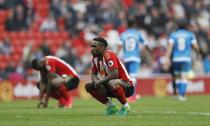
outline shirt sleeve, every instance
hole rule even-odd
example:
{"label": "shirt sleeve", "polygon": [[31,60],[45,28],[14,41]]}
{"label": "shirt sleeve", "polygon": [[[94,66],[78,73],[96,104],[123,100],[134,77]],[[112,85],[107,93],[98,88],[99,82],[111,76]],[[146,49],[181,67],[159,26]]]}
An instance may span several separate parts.
{"label": "shirt sleeve", "polygon": [[116,57],[117,58],[118,57],[111,55],[113,56],[109,56],[111,57],[107,60],[107,64],[108,68],[110,71],[116,68],[118,68],[117,61]]}
{"label": "shirt sleeve", "polygon": [[46,66],[45,66],[48,72],[53,73],[57,72],[56,71],[56,64],[50,60],[46,60],[45,63]]}

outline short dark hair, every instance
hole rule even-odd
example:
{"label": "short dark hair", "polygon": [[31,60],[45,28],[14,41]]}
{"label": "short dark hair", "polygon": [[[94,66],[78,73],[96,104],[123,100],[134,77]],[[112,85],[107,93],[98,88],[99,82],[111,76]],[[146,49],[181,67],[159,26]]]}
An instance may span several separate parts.
{"label": "short dark hair", "polygon": [[177,25],[179,29],[186,29],[188,24],[188,23],[187,19],[180,19],[176,21]]}
{"label": "short dark hair", "polygon": [[127,25],[129,28],[134,27],[135,23],[135,20],[131,18],[127,20]]}
{"label": "short dark hair", "polygon": [[106,40],[104,38],[100,37],[97,37],[92,40],[95,41],[99,42],[105,46],[106,48],[108,45],[108,44]]}
{"label": "short dark hair", "polygon": [[39,70],[38,66],[39,62],[39,59],[35,58],[36,59],[33,59],[31,63],[31,67],[37,70]]}

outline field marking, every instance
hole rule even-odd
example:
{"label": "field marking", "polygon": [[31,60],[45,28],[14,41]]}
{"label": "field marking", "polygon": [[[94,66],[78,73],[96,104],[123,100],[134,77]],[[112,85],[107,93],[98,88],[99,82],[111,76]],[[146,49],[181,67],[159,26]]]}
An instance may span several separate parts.
{"label": "field marking", "polygon": [[200,115],[209,116],[210,118],[210,112],[184,112],[170,111],[150,111],[146,110],[142,112],[149,113],[156,113],[169,114],[185,114],[196,115]]}
{"label": "field marking", "polygon": [[25,117],[21,115],[18,115],[15,117],[20,118]]}
{"label": "field marking", "polygon": [[196,115],[203,115],[210,116],[210,113],[206,112],[188,112],[188,113]]}

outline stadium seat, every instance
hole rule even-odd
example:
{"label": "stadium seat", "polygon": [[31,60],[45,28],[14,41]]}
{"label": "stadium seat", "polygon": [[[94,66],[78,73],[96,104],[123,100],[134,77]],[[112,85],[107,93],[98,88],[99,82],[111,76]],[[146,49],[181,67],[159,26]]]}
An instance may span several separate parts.
{"label": "stadium seat", "polygon": [[69,33],[67,32],[60,32],[59,34],[61,39],[63,39],[64,40],[69,38]]}
{"label": "stadium seat", "polygon": [[53,54],[54,55],[55,55],[59,47],[60,46],[54,45],[50,45],[50,49]]}
{"label": "stadium seat", "polygon": [[48,16],[49,14],[49,4],[47,3],[40,2],[43,4],[38,4],[35,9],[36,12],[39,17],[43,18]]}
{"label": "stadium seat", "polygon": [[0,70],[4,70],[7,66],[7,62],[4,62],[2,59],[2,62],[0,64]]}
{"label": "stadium seat", "polygon": [[27,37],[28,32],[21,31],[23,32],[17,32],[17,33],[21,40],[22,39],[26,39]]}
{"label": "stadium seat", "polygon": [[18,32],[9,32],[9,37],[10,35],[11,39],[19,39],[19,34],[16,33]]}
{"label": "stadium seat", "polygon": [[10,55],[3,55],[2,57],[2,61],[0,62],[6,62],[6,63],[10,61],[11,57]]}
{"label": "stadium seat", "polygon": [[5,31],[1,31],[0,38],[0,40],[4,40],[3,39],[8,33]]}
{"label": "stadium seat", "polygon": [[0,24],[0,32],[4,32],[5,30],[5,26]]}
{"label": "stadium seat", "polygon": [[7,20],[8,12],[7,10],[0,10],[0,18],[1,16],[0,20],[0,24],[2,24]]}
{"label": "stadium seat", "polygon": [[18,55],[14,53],[14,54],[11,55],[11,61],[19,63],[17,62],[20,62],[21,58],[19,60],[19,56]]}

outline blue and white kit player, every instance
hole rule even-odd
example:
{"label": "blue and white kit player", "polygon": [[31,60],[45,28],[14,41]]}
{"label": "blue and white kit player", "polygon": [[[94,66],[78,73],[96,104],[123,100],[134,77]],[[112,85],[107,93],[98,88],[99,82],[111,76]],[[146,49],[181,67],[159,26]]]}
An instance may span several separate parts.
{"label": "blue and white kit player", "polygon": [[198,49],[197,41],[195,35],[191,32],[185,29],[183,29],[184,27],[170,34],[168,42],[169,42],[166,55],[168,56],[166,57],[172,56],[172,61],[173,67],[175,74],[176,78],[175,82],[178,89],[178,95],[179,93],[178,99],[181,101],[185,101],[186,99],[185,94],[186,96],[186,91],[188,83],[188,75],[192,68],[192,65],[191,52],[194,47],[195,51],[199,52],[199,47]]}
{"label": "blue and white kit player", "polygon": [[[123,51],[123,60],[125,64],[125,66],[135,86],[136,87],[136,78],[138,74],[140,68],[141,58],[141,50],[140,46],[143,47],[147,45],[147,43],[143,37],[140,31],[133,26],[135,26],[134,21],[135,20],[128,20],[127,23],[128,29],[120,35],[121,47],[122,45]],[[128,101],[133,102],[134,102],[140,97],[138,96],[140,95],[136,94],[136,90],[134,93],[134,95],[128,98]]]}

